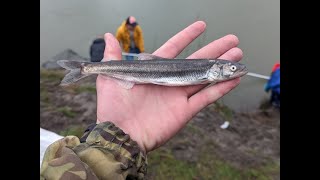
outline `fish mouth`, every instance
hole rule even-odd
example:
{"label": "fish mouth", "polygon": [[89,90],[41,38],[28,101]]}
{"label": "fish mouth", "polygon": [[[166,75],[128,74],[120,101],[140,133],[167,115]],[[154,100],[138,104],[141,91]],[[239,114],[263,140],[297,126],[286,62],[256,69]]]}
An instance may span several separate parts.
{"label": "fish mouth", "polygon": [[234,79],[235,78],[243,76],[249,72],[246,66],[244,66],[234,75]]}

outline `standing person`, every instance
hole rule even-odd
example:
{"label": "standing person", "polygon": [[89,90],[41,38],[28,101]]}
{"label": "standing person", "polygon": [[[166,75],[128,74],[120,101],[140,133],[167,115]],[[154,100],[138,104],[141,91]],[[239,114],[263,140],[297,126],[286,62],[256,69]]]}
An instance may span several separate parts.
{"label": "standing person", "polygon": [[[138,24],[135,17],[131,16],[129,16],[121,25],[117,30],[116,35],[117,40],[119,41],[121,45],[124,52],[138,54],[144,52],[144,42],[142,30],[140,26]],[[135,58],[132,56],[126,56],[126,60],[132,60]]]}
{"label": "standing person", "polygon": [[93,42],[91,46],[90,47],[90,61],[93,62],[99,62],[103,59],[105,46],[106,45],[103,36],[98,36]]}
{"label": "standing person", "polygon": [[270,103],[274,106],[278,108],[280,108],[280,63],[276,63],[273,67],[271,76],[269,80],[265,86],[265,90],[267,93],[270,89],[271,91]]}

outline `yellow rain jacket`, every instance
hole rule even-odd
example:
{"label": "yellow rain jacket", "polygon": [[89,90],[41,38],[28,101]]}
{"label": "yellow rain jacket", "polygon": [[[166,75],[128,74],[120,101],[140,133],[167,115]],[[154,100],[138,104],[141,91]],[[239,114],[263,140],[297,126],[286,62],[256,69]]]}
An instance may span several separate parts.
{"label": "yellow rain jacket", "polygon": [[[128,53],[129,52],[130,44],[130,35],[129,31],[126,26],[126,22],[125,20],[117,30],[116,37],[117,39],[122,45],[123,50]],[[134,29],[134,38],[135,46],[139,49],[141,53],[144,52],[144,42],[142,30],[138,24]]]}

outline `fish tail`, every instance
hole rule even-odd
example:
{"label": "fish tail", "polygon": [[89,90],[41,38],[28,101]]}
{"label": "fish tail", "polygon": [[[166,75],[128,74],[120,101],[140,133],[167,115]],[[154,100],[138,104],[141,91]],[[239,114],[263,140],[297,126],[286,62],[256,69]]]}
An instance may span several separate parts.
{"label": "fish tail", "polygon": [[85,77],[90,76],[87,74],[83,74],[81,71],[81,70],[83,66],[83,62],[76,61],[64,60],[60,60],[56,62],[62,67],[68,70],[70,70],[71,71],[67,74],[65,76],[61,82],[60,85],[62,86],[66,86],[76,82]]}

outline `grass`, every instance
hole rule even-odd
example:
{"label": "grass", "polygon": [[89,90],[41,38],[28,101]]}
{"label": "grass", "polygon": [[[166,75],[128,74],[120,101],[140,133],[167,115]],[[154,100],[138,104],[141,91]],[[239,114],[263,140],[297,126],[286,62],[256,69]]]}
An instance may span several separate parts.
{"label": "grass", "polygon": [[[59,70],[52,70],[40,69],[40,76],[41,80],[48,82],[52,82],[56,83],[61,81],[65,75],[65,74],[63,71]],[[78,93],[85,92],[95,93],[96,91],[96,90],[95,86],[83,85],[71,84],[73,85],[67,86],[69,87],[64,87],[65,90],[70,91],[74,93]]]}
{"label": "grass", "polygon": [[220,115],[225,119],[229,121],[231,121],[233,118],[233,112],[229,107],[222,104],[223,103],[216,102],[215,101],[214,106],[215,111],[219,112]]}
{"label": "grass", "polygon": [[83,126],[77,125],[73,125],[75,126],[71,126],[60,132],[59,134],[63,136],[73,135],[79,137],[77,138],[81,138],[81,136],[82,136],[85,129]]}
{"label": "grass", "polygon": [[193,134],[198,134],[203,136],[204,135],[202,130],[198,127],[190,123],[189,122],[186,126],[187,131],[189,131]]}
{"label": "grass", "polygon": [[[49,87],[53,85],[50,83],[60,83],[61,79],[63,78],[65,74],[63,71],[59,70],[52,70],[40,69],[40,79],[41,77],[40,84],[40,100],[43,102],[48,104],[50,100],[50,90],[52,91]],[[87,92],[95,94],[96,92],[96,88],[95,86],[83,85],[72,85],[70,86],[62,88],[69,93],[78,94],[83,92]],[[50,84],[52,85],[48,85],[48,81]]]}
{"label": "grass", "polygon": [[84,86],[78,86],[74,88],[75,92],[76,93],[80,93],[85,92],[94,93],[95,95],[96,91],[96,87],[94,86],[82,85]]}
{"label": "grass", "polygon": [[173,155],[170,150],[164,147],[158,149],[152,152],[148,156],[148,172],[150,177],[155,180],[174,179],[184,179],[188,180],[197,179],[208,179],[231,180],[268,180],[273,179],[273,175],[279,174],[280,170],[280,166],[274,163],[270,163],[266,165],[260,167],[254,168],[248,168],[240,169],[235,167],[223,160],[222,160],[215,156],[214,151],[214,145],[209,143],[207,147],[199,147],[198,159],[197,163],[189,163],[185,161],[176,159]]}
{"label": "grass", "polygon": [[49,102],[49,95],[45,88],[41,87],[40,88],[40,101],[47,103]]}
{"label": "grass", "polygon": [[64,107],[60,107],[55,110],[64,114],[64,115],[68,117],[73,118],[77,115],[76,114],[73,110],[72,112],[72,108],[65,106]]}
{"label": "grass", "polygon": [[148,159],[148,173],[151,173],[152,179],[156,180],[171,179],[183,180],[184,179],[193,179],[197,174],[195,166],[191,164],[189,164],[183,161],[175,159],[170,150],[162,148],[159,149],[154,151],[149,154]]}
{"label": "grass", "polygon": [[199,164],[197,166],[199,172],[201,172],[202,178],[206,179],[237,180],[266,180],[273,179],[272,175],[278,172],[276,167],[272,165],[273,166],[269,165],[258,168],[251,168],[239,169],[222,160],[220,160],[217,158],[207,153],[207,154],[203,155],[207,158],[201,160]]}
{"label": "grass", "polygon": [[96,87],[94,86],[86,85],[82,85],[75,84],[71,85],[67,87],[63,87],[64,90],[69,93],[74,94],[79,94],[84,92],[88,92],[94,94],[96,93]]}
{"label": "grass", "polygon": [[49,81],[60,82],[61,80],[64,76],[64,72],[63,71],[55,70],[50,70],[40,69],[40,77],[41,79]]}

